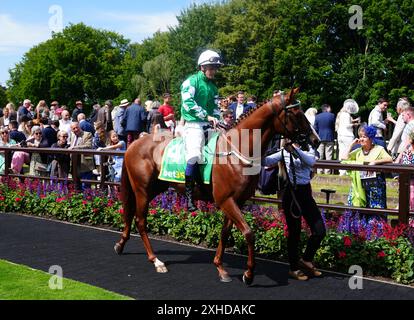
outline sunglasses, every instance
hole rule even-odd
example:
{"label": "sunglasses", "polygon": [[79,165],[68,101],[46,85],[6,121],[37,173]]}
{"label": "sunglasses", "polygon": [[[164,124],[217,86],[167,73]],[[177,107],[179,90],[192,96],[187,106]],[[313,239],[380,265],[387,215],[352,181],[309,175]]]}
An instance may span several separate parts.
{"label": "sunglasses", "polygon": [[33,134],[37,135],[42,135],[42,133],[40,132],[37,132]]}
{"label": "sunglasses", "polygon": [[9,134],[9,132],[1,132],[2,135],[7,134]]}

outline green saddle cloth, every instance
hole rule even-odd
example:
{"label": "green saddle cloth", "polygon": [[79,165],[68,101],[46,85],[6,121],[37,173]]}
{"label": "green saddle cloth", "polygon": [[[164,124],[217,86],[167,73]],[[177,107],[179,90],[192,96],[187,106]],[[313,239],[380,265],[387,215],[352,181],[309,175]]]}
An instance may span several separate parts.
{"label": "green saddle cloth", "polygon": [[[184,139],[181,136],[172,140],[167,146],[163,155],[161,168],[159,176],[160,180],[179,183],[185,183],[185,171],[186,167]],[[212,167],[214,159],[217,141],[220,133],[214,133],[209,140],[203,149],[203,156],[205,163],[199,165],[201,175],[205,184],[210,184],[211,179]]]}

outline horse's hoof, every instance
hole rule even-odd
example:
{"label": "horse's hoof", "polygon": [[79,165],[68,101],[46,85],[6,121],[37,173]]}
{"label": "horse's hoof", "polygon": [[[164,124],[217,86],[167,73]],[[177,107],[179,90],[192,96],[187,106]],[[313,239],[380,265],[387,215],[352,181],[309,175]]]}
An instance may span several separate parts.
{"label": "horse's hoof", "polygon": [[232,278],[226,273],[227,274],[221,274],[219,275],[220,281],[220,282],[227,283],[232,282]]}
{"label": "horse's hoof", "polygon": [[244,273],[243,275],[243,282],[248,286],[252,285],[254,278],[255,277],[248,278],[250,277],[247,277]]}
{"label": "horse's hoof", "polygon": [[154,267],[156,268],[156,272],[159,273],[167,273],[168,271],[168,269],[164,266],[156,266],[158,267]]}
{"label": "horse's hoof", "polygon": [[157,273],[167,273],[168,271],[168,270],[165,265],[164,263],[157,259],[155,259],[154,264],[155,268]]}
{"label": "horse's hoof", "polygon": [[123,252],[123,247],[119,244],[117,243],[114,247],[114,252],[115,250],[116,254],[121,255]]}

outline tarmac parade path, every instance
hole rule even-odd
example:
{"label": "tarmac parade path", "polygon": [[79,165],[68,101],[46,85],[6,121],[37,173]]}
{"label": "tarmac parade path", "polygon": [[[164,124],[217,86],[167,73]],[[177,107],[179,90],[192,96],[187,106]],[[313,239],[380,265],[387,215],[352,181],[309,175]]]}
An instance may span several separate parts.
{"label": "tarmac parade path", "polygon": [[159,259],[166,263],[169,272],[165,274],[157,274],[152,264],[148,262],[141,238],[134,236],[127,244],[123,255],[119,256],[114,253],[113,246],[120,237],[119,233],[31,217],[0,213],[0,258],[47,272],[52,265],[62,266],[64,277],[90,284],[140,300],[296,300],[317,299],[340,300],[388,299],[405,300],[414,299],[414,288],[364,279],[362,290],[350,290],[348,276],[331,273],[325,273],[324,277],[303,282],[289,279],[287,275],[288,268],[286,264],[258,259],[255,279],[252,287],[245,287],[240,278],[246,267],[246,258],[241,256],[226,254],[223,260],[233,281],[229,283],[221,283],[218,279],[216,268],[212,263],[215,251],[158,240],[151,241]]}

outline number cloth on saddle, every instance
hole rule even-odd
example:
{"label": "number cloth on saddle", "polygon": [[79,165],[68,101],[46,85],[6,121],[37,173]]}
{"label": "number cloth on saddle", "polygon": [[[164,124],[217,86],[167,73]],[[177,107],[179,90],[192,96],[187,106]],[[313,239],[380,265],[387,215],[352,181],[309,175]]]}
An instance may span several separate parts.
{"label": "number cloth on saddle", "polygon": [[[185,183],[185,170],[187,164],[185,160],[185,147],[183,138],[179,137],[172,140],[166,147],[162,160],[161,170],[158,179],[165,181],[181,183]],[[207,144],[203,148],[203,159],[205,163],[201,163],[199,166],[201,176],[205,184],[210,184],[211,179],[212,167],[215,156],[217,140],[219,136],[219,133],[213,133]]]}

